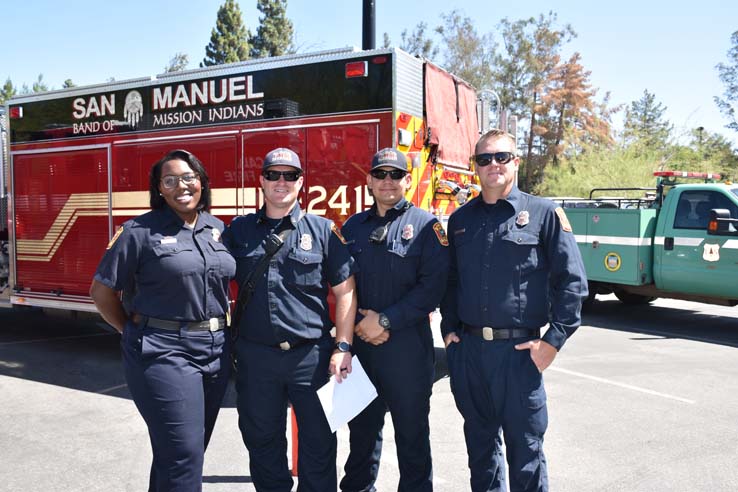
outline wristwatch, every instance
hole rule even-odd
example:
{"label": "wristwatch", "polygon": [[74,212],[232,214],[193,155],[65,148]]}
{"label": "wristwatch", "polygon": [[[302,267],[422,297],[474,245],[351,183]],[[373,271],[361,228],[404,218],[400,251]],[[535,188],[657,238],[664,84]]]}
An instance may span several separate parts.
{"label": "wristwatch", "polygon": [[339,341],[335,343],[334,349],[340,352],[347,353],[345,352],[351,353],[352,347],[352,345],[345,341]]}
{"label": "wristwatch", "polygon": [[383,313],[379,313],[378,318],[378,324],[383,328],[386,330],[390,330],[391,328],[391,324],[389,318]]}

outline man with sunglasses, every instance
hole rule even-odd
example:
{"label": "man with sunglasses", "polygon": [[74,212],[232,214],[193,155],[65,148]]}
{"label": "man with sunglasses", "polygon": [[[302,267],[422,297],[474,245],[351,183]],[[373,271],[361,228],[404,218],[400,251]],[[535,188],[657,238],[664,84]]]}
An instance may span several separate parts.
{"label": "man with sunglasses", "polygon": [[[299,482],[301,490],[335,491],[337,487],[336,458],[336,440],[323,413],[316,391],[332,374],[340,383],[351,371],[351,347],[356,309],[354,262],[336,226],[326,218],[303,213],[297,201],[303,183],[302,168],[298,155],[290,149],[278,148],[266,154],[260,179],[265,205],[256,213],[234,219],[222,238],[237,261],[236,279],[241,287],[252,271],[257,271],[267,251],[276,251],[258,277],[250,280],[255,287],[236,328],[238,335],[234,349],[238,368],[236,380],[239,427],[249,453],[251,477],[257,490],[289,492],[294,484],[287,465],[286,414],[288,400],[292,406],[299,426]],[[329,287],[335,296],[335,342],[330,333],[333,323],[329,316],[328,297]],[[289,230],[281,247],[273,249],[275,236]]]}
{"label": "man with sunglasses", "polygon": [[[457,407],[465,420],[464,427],[473,492],[505,491],[505,462],[501,450],[501,432],[504,437],[512,492],[548,491],[546,461],[541,447],[548,421],[542,374],[580,323],[581,303],[587,296],[587,282],[579,249],[564,211],[551,201],[521,192],[514,183],[519,164],[513,136],[495,128],[482,136],[476,144],[474,161],[483,193],[453,213],[448,224],[451,261],[448,285],[441,307],[441,327],[446,346],[451,385]],[[547,323],[549,327],[541,337],[541,330]]]}
{"label": "man with sunglasses", "polygon": [[348,218],[342,230],[349,243],[349,249],[360,267],[356,275],[359,309],[355,331],[355,352],[376,388],[379,396],[360,414],[350,422],[350,454],[345,465],[346,474],[340,483],[342,491],[374,491],[382,447],[382,432],[386,411],[390,412],[394,425],[400,474],[399,491],[432,491],[432,472],[428,422],[429,404],[434,376],[434,349],[428,314],[439,304],[445,288],[448,265],[448,242],[443,228],[433,215],[412,205],[404,197],[412,183],[406,156],[395,148],[385,148],[374,155],[367,178],[367,185],[375,200],[371,209]]}

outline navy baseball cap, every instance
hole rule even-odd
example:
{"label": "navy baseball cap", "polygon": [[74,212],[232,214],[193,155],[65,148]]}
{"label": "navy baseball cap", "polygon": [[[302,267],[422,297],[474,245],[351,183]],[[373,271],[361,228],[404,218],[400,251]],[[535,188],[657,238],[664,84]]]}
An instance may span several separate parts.
{"label": "navy baseball cap", "polygon": [[391,167],[405,171],[408,171],[408,159],[402,152],[394,148],[386,148],[377,152],[372,159],[371,170],[380,167]]}
{"label": "navy baseball cap", "polygon": [[267,153],[263,163],[263,171],[270,167],[279,165],[288,166],[301,170],[301,164],[298,155],[292,150],[285,148],[278,148]]}

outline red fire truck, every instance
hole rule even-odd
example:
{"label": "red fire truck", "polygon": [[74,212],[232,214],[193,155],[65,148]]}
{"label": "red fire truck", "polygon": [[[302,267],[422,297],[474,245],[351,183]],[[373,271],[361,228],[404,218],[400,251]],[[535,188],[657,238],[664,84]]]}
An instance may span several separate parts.
{"label": "red fire truck", "polygon": [[412,158],[413,186],[407,196],[414,204],[443,217],[476,191],[469,161],[478,132],[475,90],[469,85],[431,63],[396,49],[359,50],[345,49],[263,59],[13,98],[7,104],[9,157],[7,173],[9,250],[6,303],[78,311],[95,311],[87,294],[93,273],[109,239],[119,224],[148,210],[148,174],[151,164],[171,149],[184,148],[201,158],[211,177],[213,212],[228,224],[233,216],[254,212],[263,203],[258,182],[263,156],[274,147],[289,147],[299,154],[305,170],[305,184],[300,200],[304,209],[340,222],[373,204],[364,179],[371,157],[380,147],[397,146]]}

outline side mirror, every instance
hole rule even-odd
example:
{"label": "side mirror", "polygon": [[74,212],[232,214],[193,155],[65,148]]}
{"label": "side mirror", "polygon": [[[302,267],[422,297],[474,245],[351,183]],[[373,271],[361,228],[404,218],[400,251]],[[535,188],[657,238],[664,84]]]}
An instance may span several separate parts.
{"label": "side mirror", "polygon": [[738,219],[734,218],[731,218],[729,210],[725,209],[712,209],[710,212],[710,217],[707,228],[707,233],[710,235],[717,235],[738,236]]}

